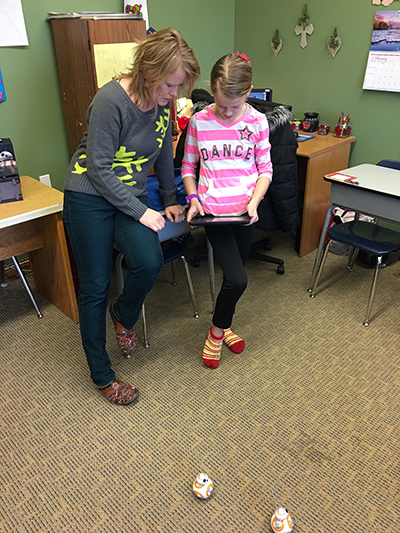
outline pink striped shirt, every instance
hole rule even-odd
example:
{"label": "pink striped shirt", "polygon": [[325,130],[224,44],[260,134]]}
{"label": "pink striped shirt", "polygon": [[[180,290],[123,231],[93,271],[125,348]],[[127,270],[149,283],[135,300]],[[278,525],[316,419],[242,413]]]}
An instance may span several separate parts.
{"label": "pink striped shirt", "polygon": [[194,115],[190,121],[185,146],[185,152],[182,165],[182,177],[189,176],[196,177],[197,162],[200,158],[200,171],[198,192],[204,212],[216,215],[239,215],[246,212],[247,204],[251,200],[258,176],[266,176],[272,181],[272,165],[270,156],[269,129],[266,116],[247,104],[247,109],[243,116],[231,124],[226,124],[219,120],[209,106]]}

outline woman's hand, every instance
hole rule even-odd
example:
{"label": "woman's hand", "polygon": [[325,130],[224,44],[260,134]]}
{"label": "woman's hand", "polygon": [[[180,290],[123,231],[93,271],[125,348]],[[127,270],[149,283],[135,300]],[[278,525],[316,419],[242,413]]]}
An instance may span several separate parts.
{"label": "woman's hand", "polygon": [[200,201],[195,198],[192,198],[191,201],[189,210],[187,215],[187,219],[188,225],[192,219],[198,214],[199,214],[204,217],[204,212],[202,207]]}
{"label": "woman's hand", "polygon": [[139,220],[140,223],[156,232],[157,232],[164,228],[165,224],[165,221],[163,217],[159,212],[152,209],[148,208],[143,215]]}
{"label": "woman's hand", "polygon": [[171,206],[165,208],[165,214],[168,220],[174,223],[178,223],[182,221],[184,215],[185,209],[179,204]]}
{"label": "woman's hand", "polygon": [[257,211],[258,204],[257,204],[251,200],[248,204],[247,207],[247,212],[251,219],[248,225],[251,225],[257,222],[259,219]]}

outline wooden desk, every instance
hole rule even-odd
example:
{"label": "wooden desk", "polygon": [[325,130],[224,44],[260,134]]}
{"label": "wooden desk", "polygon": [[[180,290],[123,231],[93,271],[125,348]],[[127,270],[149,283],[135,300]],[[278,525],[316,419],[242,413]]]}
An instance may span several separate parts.
{"label": "wooden desk", "polygon": [[315,138],[299,143],[297,152],[298,172],[299,191],[304,191],[304,197],[299,255],[301,257],[315,250],[318,246],[321,229],[323,225],[326,212],[330,204],[330,184],[323,180],[325,175],[344,168],[348,166],[351,143],[355,141],[356,137],[337,138],[331,134],[324,136],[316,134]]}
{"label": "wooden desk", "polygon": [[36,289],[59,308],[75,322],[78,322],[78,310],[61,212],[63,208],[63,193],[27,176],[21,176],[21,185],[23,200],[4,204],[0,204],[0,261],[24,253],[28,253],[32,269]]}

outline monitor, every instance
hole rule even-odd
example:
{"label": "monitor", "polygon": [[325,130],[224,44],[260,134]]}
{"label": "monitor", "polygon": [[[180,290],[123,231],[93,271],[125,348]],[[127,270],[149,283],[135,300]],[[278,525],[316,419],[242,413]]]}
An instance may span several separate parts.
{"label": "monitor", "polygon": [[272,89],[266,88],[268,89],[259,89],[253,88],[249,95],[249,98],[255,98],[266,101],[272,101]]}

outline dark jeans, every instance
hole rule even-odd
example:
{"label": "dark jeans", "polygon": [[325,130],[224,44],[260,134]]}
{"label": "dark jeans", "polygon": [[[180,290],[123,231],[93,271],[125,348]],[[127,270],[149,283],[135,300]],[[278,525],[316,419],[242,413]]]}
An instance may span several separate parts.
{"label": "dark jeans", "polygon": [[222,286],[216,301],[215,309],[213,319],[213,325],[219,328],[226,329],[230,327],[237,303],[247,286],[247,275],[245,269],[245,263],[249,253],[255,226],[254,224],[250,226],[242,225],[237,225],[205,226],[206,232],[213,248],[215,257],[217,258],[223,272],[223,281]]}
{"label": "dark jeans", "polygon": [[[115,306],[115,311],[122,325],[128,329],[132,328],[138,319],[143,301],[153,286],[163,265],[163,256],[157,233],[119,211],[102,197],[77,192],[65,191],[63,218],[75,257],[79,276],[79,293],[78,302],[81,337],[93,381],[96,385],[104,386],[116,379],[106,348],[106,316],[112,266],[114,240],[124,254],[128,269],[124,283],[124,289]],[[150,208],[150,201],[146,196],[139,199]]]}

